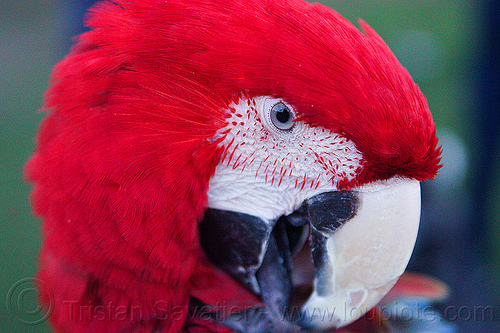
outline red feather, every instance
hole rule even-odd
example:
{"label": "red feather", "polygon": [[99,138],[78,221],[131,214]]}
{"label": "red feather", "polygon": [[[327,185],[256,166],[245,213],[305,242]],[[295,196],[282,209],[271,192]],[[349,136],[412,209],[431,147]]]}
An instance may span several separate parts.
{"label": "red feather", "polygon": [[[188,313],[188,299],[194,295],[211,304],[239,295],[242,304],[252,304],[256,299],[206,263],[199,244],[197,225],[206,207],[208,182],[223,152],[212,139],[219,128],[224,127],[225,108],[242,96],[272,95],[282,98],[294,106],[303,121],[335,131],[354,141],[364,157],[362,174],[346,187],[397,174],[422,180],[436,175],[439,161],[435,128],[424,97],[381,39],[363,23],[367,36],[327,7],[298,0],[272,1],[147,0],[137,1],[102,1],[91,10],[87,23],[91,30],[81,36],[69,55],[55,67],[45,104],[48,115],[40,127],[37,150],[26,167],[27,179],[35,184],[32,195],[34,211],[44,219],[44,240],[39,278],[53,288],[42,288],[42,301],[55,302],[51,321],[59,332],[107,332],[128,330],[177,332],[183,329]],[[208,291],[212,277],[225,286]],[[125,318],[116,319],[118,310],[126,308]],[[199,286],[204,286],[207,292],[199,294]]]}

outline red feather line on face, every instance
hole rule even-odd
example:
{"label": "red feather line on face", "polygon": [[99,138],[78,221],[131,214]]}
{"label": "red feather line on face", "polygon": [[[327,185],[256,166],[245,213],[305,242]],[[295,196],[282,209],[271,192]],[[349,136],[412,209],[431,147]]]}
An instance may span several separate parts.
{"label": "red feather line on face", "polygon": [[[82,35],[68,57],[55,67],[45,106],[49,113],[40,128],[37,150],[26,167],[27,178],[35,184],[32,196],[35,211],[44,218],[45,239],[41,259],[43,266],[38,277],[56,288],[56,299],[108,302],[117,301],[128,306],[139,305],[145,311],[142,318],[152,318],[153,305],[158,299],[167,300],[171,306],[186,306],[189,298],[188,289],[210,274],[192,278],[199,269],[201,252],[196,226],[206,206],[208,182],[220,160],[223,151],[213,139],[219,129],[226,126],[227,108],[241,97],[270,96],[281,98],[292,105],[302,120],[314,126],[322,126],[352,140],[364,157],[362,174],[346,187],[397,174],[421,180],[435,176],[439,161],[435,128],[425,100],[418,88],[377,35],[365,25],[366,36],[334,12],[323,6],[296,0],[273,1],[261,0],[236,1],[232,0],[145,0],[137,2],[118,0],[101,2],[93,9],[86,24],[93,29]],[[61,329],[68,324],[56,304],[53,320]],[[185,310],[177,322],[168,324],[172,331],[180,330],[187,315]],[[110,323],[93,322],[96,332]],[[214,304],[218,300],[214,297],[203,301]],[[115,325],[132,325],[126,321]]]}

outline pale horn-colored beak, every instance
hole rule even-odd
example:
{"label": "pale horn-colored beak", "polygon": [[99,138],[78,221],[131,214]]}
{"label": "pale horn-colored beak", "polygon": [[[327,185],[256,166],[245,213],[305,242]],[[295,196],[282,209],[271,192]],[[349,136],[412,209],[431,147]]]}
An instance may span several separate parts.
{"label": "pale horn-colored beak", "polygon": [[308,212],[311,225],[311,245],[315,270],[314,291],[301,309],[301,325],[316,329],[325,329],[344,326],[356,320],[377,304],[392,287],[405,269],[410,258],[416,239],[420,216],[420,183],[415,180],[393,178],[389,180],[365,186],[359,189],[348,191],[352,197],[348,198],[349,204],[355,203],[355,211],[349,219],[333,228],[326,228],[328,216],[322,213],[329,200],[313,198],[308,200]]}

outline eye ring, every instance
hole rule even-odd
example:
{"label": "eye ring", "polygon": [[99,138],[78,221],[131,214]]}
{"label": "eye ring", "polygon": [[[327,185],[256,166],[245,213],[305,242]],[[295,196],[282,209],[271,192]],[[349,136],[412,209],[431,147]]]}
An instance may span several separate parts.
{"label": "eye ring", "polygon": [[282,102],[278,102],[271,107],[270,112],[270,118],[273,125],[277,128],[282,131],[290,131],[294,127],[295,123],[293,122],[294,118],[294,115],[290,108]]}

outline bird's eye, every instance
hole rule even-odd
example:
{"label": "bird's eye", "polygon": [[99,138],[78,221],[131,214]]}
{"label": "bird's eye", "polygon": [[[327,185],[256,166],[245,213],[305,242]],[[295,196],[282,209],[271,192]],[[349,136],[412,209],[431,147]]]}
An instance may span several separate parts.
{"label": "bird's eye", "polygon": [[270,118],[274,126],[283,131],[291,130],[294,125],[293,118],[293,113],[284,103],[280,102],[276,104],[271,108]]}

